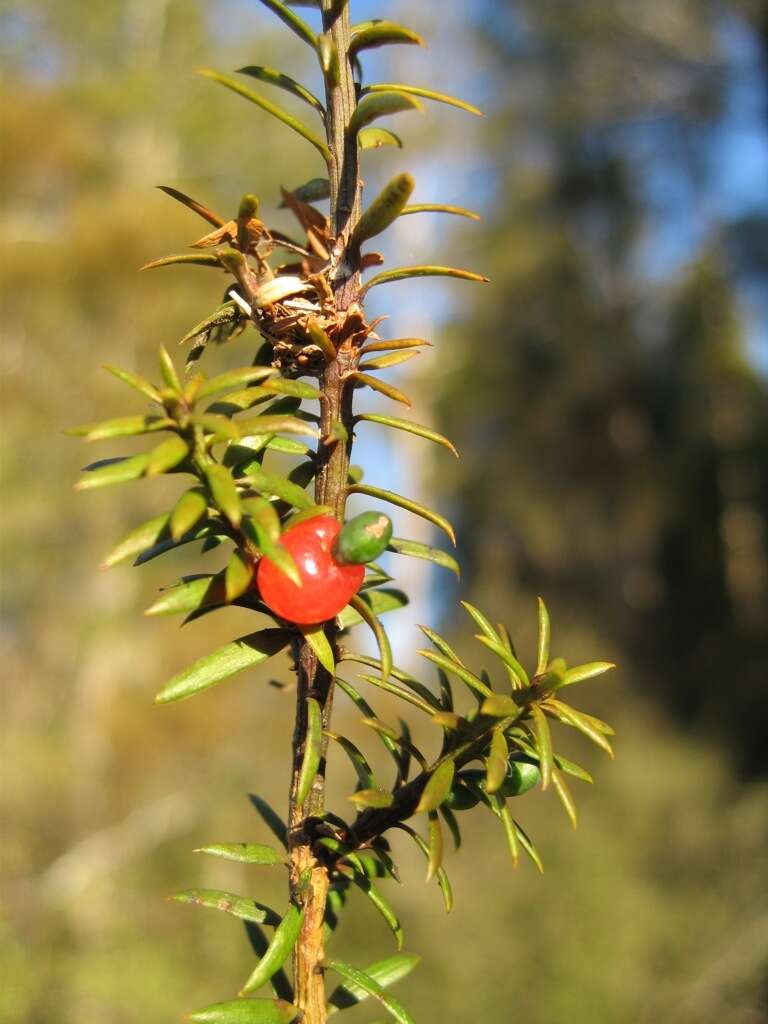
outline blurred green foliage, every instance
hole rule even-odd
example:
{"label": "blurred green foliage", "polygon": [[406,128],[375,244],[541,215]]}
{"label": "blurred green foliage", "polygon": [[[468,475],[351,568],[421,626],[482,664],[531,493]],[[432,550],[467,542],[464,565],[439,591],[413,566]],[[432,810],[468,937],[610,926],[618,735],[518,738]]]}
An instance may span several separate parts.
{"label": "blurred green foliage", "polygon": [[[660,281],[637,271],[637,250],[651,219],[616,123],[647,120],[699,138],[716,117],[728,73],[710,5],[521,3],[497,5],[498,22],[478,53],[504,104],[488,124],[488,157],[502,177],[482,256],[495,287],[450,334],[455,371],[440,370],[441,418],[464,454],[458,476],[446,480],[447,500],[458,506],[465,565],[477,602],[496,609],[532,649],[532,594],[544,591],[575,662],[599,652],[620,663],[623,683],[590,683],[619,732],[617,764],[602,768],[600,789],[578,793],[582,824],[575,838],[552,807],[529,814],[548,871],[509,873],[504,845],[481,816],[449,867],[459,899],[448,924],[433,888],[410,888],[413,903],[403,915],[408,943],[427,954],[402,997],[420,1020],[525,1019],[532,1024],[759,1024],[767,1019],[768,922],[764,769],[766,652],[766,391],[746,352],[736,269],[762,248],[760,223],[715,225],[687,265]],[[198,637],[138,615],[175,568],[94,571],[117,536],[158,509],[157,483],[93,500],[71,494],[83,449],[60,433],[71,424],[111,416],[121,386],[92,367],[103,361],[143,370],[160,341],[170,345],[216,303],[216,285],[186,269],[140,278],[137,266],[198,230],[184,212],[150,186],[173,183],[225,213],[247,188],[267,197],[309,175],[298,143],[192,75],[196,64],[237,67],[251,60],[265,23],[245,2],[51,0],[0,9],[4,79],[0,271],[3,317],[4,656],[3,917],[0,927],[0,1017],[16,1024],[164,1021],[239,984],[251,964],[235,923],[161,900],[186,883],[250,891],[254,881],[240,866],[192,860],[201,839],[263,839],[262,828],[242,794],[254,788],[282,807],[289,768],[291,697],[260,676],[172,710],[151,708],[156,682],[246,626],[234,609]],[[375,956],[385,929],[357,904],[343,947]],[[283,877],[261,873],[258,897],[281,899]],[[659,129],[652,164],[679,161]],[[521,59],[510,23],[522,19],[532,46]],[[424,870],[403,845],[402,859],[416,878]],[[346,794],[340,758],[335,771],[338,798]]]}

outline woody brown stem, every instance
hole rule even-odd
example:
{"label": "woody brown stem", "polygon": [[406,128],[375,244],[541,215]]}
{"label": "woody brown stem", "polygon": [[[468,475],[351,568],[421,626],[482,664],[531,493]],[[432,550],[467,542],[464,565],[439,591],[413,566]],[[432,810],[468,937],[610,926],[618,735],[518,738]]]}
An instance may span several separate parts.
{"label": "woody brown stem", "polygon": [[[298,645],[296,718],[293,740],[293,766],[289,808],[290,898],[305,909],[303,924],[293,955],[295,1003],[301,1010],[303,1024],[326,1024],[326,1007],[323,971],[323,929],[329,884],[328,869],[314,858],[307,821],[323,815],[325,808],[325,739],[319,769],[304,804],[298,803],[297,792],[307,733],[307,696],[313,696],[321,705],[324,730],[330,727],[334,678],[319,663],[312,647],[305,640]],[[331,257],[331,280],[336,310],[343,313],[357,298],[360,276],[345,264],[346,242],[360,215],[360,189],[356,140],[347,130],[357,102],[349,57],[350,26],[347,4],[333,5],[339,13],[331,14],[324,0],[323,26],[336,47],[339,59],[339,76],[337,84],[326,81],[326,133],[331,155],[329,163],[331,233],[335,241]],[[326,364],[321,381],[321,438],[317,451],[315,497],[317,504],[329,506],[337,518],[343,521],[353,428],[352,388],[345,384],[345,375],[352,369],[353,353],[342,344],[336,358]],[[347,430],[347,441],[331,440],[331,427],[339,421]],[[335,650],[337,629],[332,620],[323,627]]]}

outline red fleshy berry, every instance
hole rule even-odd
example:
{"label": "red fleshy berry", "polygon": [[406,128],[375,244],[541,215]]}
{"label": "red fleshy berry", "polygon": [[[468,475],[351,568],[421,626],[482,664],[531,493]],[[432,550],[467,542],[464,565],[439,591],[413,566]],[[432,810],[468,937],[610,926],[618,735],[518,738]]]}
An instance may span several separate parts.
{"label": "red fleshy berry", "polygon": [[345,607],[360,588],[365,574],[365,567],[361,564],[340,564],[333,558],[333,546],[342,525],[332,516],[317,516],[288,529],[282,534],[281,545],[293,556],[303,584],[299,587],[265,556],[259,562],[256,577],[256,582],[262,601],[278,616],[288,621],[305,625],[317,623],[333,618]]}

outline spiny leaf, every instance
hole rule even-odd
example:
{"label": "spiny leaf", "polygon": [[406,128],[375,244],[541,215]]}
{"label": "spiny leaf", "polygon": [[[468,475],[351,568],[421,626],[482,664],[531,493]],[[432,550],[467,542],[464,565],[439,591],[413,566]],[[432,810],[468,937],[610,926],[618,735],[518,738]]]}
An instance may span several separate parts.
{"label": "spiny leaf", "polygon": [[[441,866],[436,872],[436,878],[442,894],[446,912],[450,913],[453,906],[453,896],[451,884],[444,869]],[[415,830],[405,823],[401,822],[394,826],[407,833],[411,837],[427,859],[429,858],[429,849],[427,844],[419,834]]]}
{"label": "spiny leaf", "polygon": [[353,27],[349,50],[350,57],[355,58],[362,50],[376,48],[390,44],[401,44],[424,45],[423,39],[415,32],[403,26],[389,21],[378,20]]}
{"label": "spiny leaf", "polygon": [[604,662],[595,662],[569,668],[563,674],[562,679],[557,688],[559,689],[569,685],[589,679],[604,673],[616,667],[614,663]]}
{"label": "spiny leaf", "polygon": [[232,1001],[213,1004],[189,1015],[188,1020],[196,1024],[290,1024],[301,1014],[298,1007],[282,999],[239,999]]}
{"label": "spiny leaf", "polygon": [[226,843],[224,844],[213,844],[193,850],[196,853],[201,853],[240,863],[259,865],[276,865],[285,863],[285,857],[272,847],[263,844],[245,843]]}
{"label": "spiny leaf", "polygon": [[486,697],[490,696],[492,692],[487,684],[463,666],[457,664],[450,659],[438,653],[428,650],[419,650],[418,653],[448,673],[457,676],[472,689]]}
{"label": "spiny leaf", "polygon": [[79,480],[74,486],[74,490],[87,490],[132,481],[144,476],[149,462],[149,453],[143,453],[135,456],[105,460],[90,467],[86,467],[87,475]]}
{"label": "spiny leaf", "polygon": [[242,518],[242,509],[236,485],[231,472],[226,466],[214,463],[206,467],[205,476],[212,495],[216,503],[227,518],[235,527],[239,526]]}
{"label": "spiny leaf", "polygon": [[392,537],[387,549],[397,553],[430,561],[437,565],[450,570],[458,577],[460,576],[460,569],[456,560],[446,552],[419,542],[397,537]]}
{"label": "spiny leaf", "polygon": [[304,916],[305,910],[300,910],[292,903],[277,928],[266,952],[238,994],[242,996],[254,991],[267,983],[274,973],[281,968],[291,953],[299,935]]}
{"label": "spiny leaf", "polygon": [[201,401],[221,393],[245,387],[257,381],[263,381],[275,375],[277,371],[273,367],[259,366],[248,366],[222,373],[204,381],[197,392],[197,400]]}
{"label": "spiny leaf", "polygon": [[391,491],[360,483],[348,487],[348,493],[356,493],[365,494],[390,503],[394,505],[405,509],[431,522],[445,532],[454,544],[456,543],[454,531],[450,523],[441,515],[410,499]]}
{"label": "spiny leaf", "polygon": [[503,730],[498,728],[493,731],[490,747],[486,760],[486,793],[496,793],[501,787],[506,776],[509,752],[506,739]]}
{"label": "spiny leaf", "polygon": [[364,972],[345,963],[337,960],[326,960],[324,964],[325,968],[335,971],[344,979],[345,983],[350,983],[356,986],[378,1001],[390,1015],[400,1024],[414,1024],[413,1020],[404,1008],[390,996],[386,992],[380,983]]}
{"label": "spiny leaf", "polygon": [[[328,163],[330,159],[330,151],[327,145],[313,132],[291,114],[241,84],[237,81],[208,68],[202,68],[198,73],[221,84],[252,102],[294,130],[314,146]],[[261,0],[266,3],[276,3],[276,0]]]}
{"label": "spiny leaf", "polygon": [[566,783],[562,773],[554,766],[551,775],[552,784],[570,820],[573,827],[577,828],[577,813],[575,803],[569,788]]}
{"label": "spiny leaf", "polygon": [[408,279],[430,276],[442,276],[484,283],[490,281],[487,277],[473,272],[456,268],[434,265],[419,265],[395,268],[381,272],[369,280],[360,291],[359,296],[360,300],[372,288],[382,284]]}
{"label": "spiny leaf", "polygon": [[170,518],[170,514],[166,513],[151,519],[132,530],[113,548],[103,561],[104,567],[111,567],[129,558],[133,558],[145,550],[155,545],[166,534]]}
{"label": "spiny leaf", "polygon": [[439,764],[431,774],[422,793],[421,797],[416,809],[417,814],[436,810],[447,798],[452,786],[455,772],[455,764],[453,760],[449,759]]}
{"label": "spiny leaf", "polygon": [[442,864],[443,848],[443,838],[439,815],[436,810],[429,812],[428,837],[428,844],[429,854],[426,879],[428,883],[436,875]]}
{"label": "spiny leaf", "polygon": [[349,125],[349,132],[354,135],[370,125],[374,121],[381,117],[412,110],[421,110],[423,106],[404,92],[386,91],[363,99],[356,108]]}
{"label": "spiny leaf", "polygon": [[316,45],[316,35],[308,25],[297,15],[292,11],[280,0],[260,0],[267,7],[295,33],[304,41],[314,48]]}
{"label": "spiny leaf", "polygon": [[380,652],[382,680],[386,682],[392,667],[392,652],[388,637],[377,616],[370,605],[359,595],[355,595],[349,602],[352,607],[369,626],[374,634]]}
{"label": "spiny leaf", "polygon": [[399,148],[403,148],[403,144],[401,138],[393,132],[385,128],[376,126],[377,127],[367,127],[360,130],[357,137],[358,148],[363,149],[377,149],[383,146],[391,145]]}
{"label": "spiny leaf", "polygon": [[128,371],[121,369],[110,364],[104,364],[103,368],[127,385],[136,390],[152,401],[162,405],[162,399],[158,390],[149,382],[143,378]]}
{"label": "spiny leaf", "polygon": [[306,702],[307,722],[302,762],[296,794],[296,804],[301,807],[308,797],[320,763],[322,747],[322,712],[318,701],[308,696]]}
{"label": "spiny leaf", "polygon": [[249,634],[229,643],[200,659],[171,679],[155,698],[157,703],[169,703],[188,698],[219,683],[237,673],[265,661],[287,646],[290,641],[290,635],[286,630],[269,628]]}
{"label": "spiny leaf", "polygon": [[375,371],[391,367],[406,362],[420,354],[416,348],[404,351],[397,351],[368,360],[359,364],[359,370],[362,372]]}
{"label": "spiny leaf", "polygon": [[414,204],[406,206],[401,212],[401,216],[409,215],[419,213],[442,213],[464,217],[476,221],[482,220],[480,215],[468,209],[458,206],[446,204],[441,204],[424,203],[420,204]]}
{"label": "spiny leaf", "polygon": [[174,421],[168,417],[135,415],[117,418],[92,424],[83,425],[68,429],[67,433],[74,436],[82,436],[87,441],[110,439],[115,437],[136,436],[169,428],[174,426]]}
{"label": "spiny leaf", "polygon": [[173,540],[177,541],[196,525],[207,512],[207,500],[203,491],[198,488],[192,488],[184,493],[179,499],[171,512],[169,522],[170,533]]}
{"label": "spiny leaf", "polygon": [[298,97],[318,111],[322,116],[325,112],[325,108],[319,99],[307,89],[288,75],[268,67],[251,65],[238,69],[238,73],[244,74],[282,89]]}
{"label": "spiny leaf", "polygon": [[178,902],[196,905],[219,910],[246,921],[257,923],[276,923],[277,917],[270,909],[250,899],[227,892],[209,889],[191,889],[174,894],[170,899]]}
{"label": "spiny leaf", "polygon": [[524,668],[514,655],[510,653],[504,644],[498,642],[480,633],[474,637],[500,658],[508,670],[514,690],[529,685],[528,675]]}
{"label": "spiny leaf", "polygon": [[395,339],[381,340],[365,344],[360,350],[361,355],[379,351],[386,351],[416,348],[423,346],[431,346],[430,342],[424,339],[416,338],[404,338],[400,339]]}
{"label": "spiny leaf", "polygon": [[227,603],[231,603],[248,590],[254,577],[255,568],[253,559],[240,548],[234,550],[227,564],[224,575],[225,597]]}
{"label": "spiny leaf", "polygon": [[540,596],[538,599],[538,629],[537,652],[537,662],[536,675],[543,673],[546,669],[549,661],[550,637],[550,624],[549,613],[543,600]]}
{"label": "spiny leaf", "polygon": [[553,758],[551,735],[548,722],[544,713],[537,704],[531,704],[530,711],[532,716],[542,778],[542,791],[547,789],[552,778]]}
{"label": "spiny leaf", "polygon": [[[404,978],[413,971],[420,961],[420,957],[416,955],[400,953],[384,960],[375,962],[364,969],[364,973],[375,981],[383,988],[388,988]],[[368,997],[370,993],[353,982],[348,981],[335,988],[329,998],[329,1004],[339,1009],[344,1009],[355,1005]]]}
{"label": "spiny leaf", "polygon": [[147,262],[140,267],[140,271],[144,271],[148,269],[155,269],[166,266],[181,264],[198,265],[202,266],[215,267],[221,269],[221,263],[218,255],[211,253],[185,253],[183,254],[174,254]]}
{"label": "spiny leaf", "polygon": [[348,379],[355,381],[358,386],[367,386],[393,400],[403,404],[410,408],[412,404],[407,395],[387,382],[381,381],[374,377],[359,371],[353,371],[348,374]]}
{"label": "spiny leaf", "polygon": [[358,247],[367,240],[379,234],[396,220],[405,206],[415,186],[415,182],[412,175],[406,172],[391,179],[362,215],[351,236],[350,243],[351,247]]}
{"label": "spiny leaf", "polygon": [[175,434],[159,445],[150,453],[145,476],[151,477],[163,474],[177,466],[189,455],[190,449],[189,443],[182,437]]}
{"label": "spiny leaf", "polygon": [[404,939],[402,925],[396,913],[369,879],[356,872],[353,876],[353,881],[365,894],[383,918],[395,937],[397,951],[402,951]]}
{"label": "spiny leaf", "polygon": [[462,109],[477,116],[483,116],[482,111],[467,102],[452,96],[421,87],[400,83],[374,83],[363,88],[361,95],[373,94],[395,90],[401,92],[443,103]]}
{"label": "spiny leaf", "polygon": [[221,227],[226,223],[223,219],[202,204],[173,187],[160,185],[158,188],[165,193],[196,213],[215,227]]}

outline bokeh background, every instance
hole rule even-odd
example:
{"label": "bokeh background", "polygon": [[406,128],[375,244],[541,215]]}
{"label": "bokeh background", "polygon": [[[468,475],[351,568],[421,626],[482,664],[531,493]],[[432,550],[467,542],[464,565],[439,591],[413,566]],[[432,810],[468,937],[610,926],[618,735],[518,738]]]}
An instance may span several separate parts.
{"label": "bokeh background", "polygon": [[[580,827],[573,835],[553,796],[522,797],[519,816],[536,837],[547,871],[509,870],[502,837],[481,812],[470,812],[463,849],[448,859],[458,904],[446,922],[437,890],[423,885],[423,866],[402,850],[407,887],[390,894],[402,911],[408,948],[426,955],[400,994],[419,1021],[524,1020],[531,1024],[758,1024],[768,1021],[768,535],[768,7],[760,0],[494,0],[352,1],[354,16],[401,18],[429,39],[429,49],[389,48],[368,59],[369,78],[415,82],[463,95],[488,111],[484,120],[435,106],[400,123],[408,149],[364,153],[364,178],[374,188],[402,168],[415,171],[419,200],[461,203],[483,213],[481,226],[405,217],[386,243],[399,262],[450,262],[489,274],[492,285],[402,283],[380,291],[370,308],[391,314],[391,336],[428,333],[435,346],[400,375],[422,419],[444,428],[463,452],[459,462],[417,440],[362,434],[356,453],[370,481],[426,499],[456,521],[464,574],[460,592],[508,623],[522,650],[532,651],[537,593],[550,603],[556,647],[572,660],[614,659],[619,671],[583,687],[580,703],[616,723],[617,761],[566,744],[598,776],[595,788],[579,787]],[[194,67],[267,63],[309,80],[305,51],[253,0],[2,0],[0,18],[3,71],[0,272],[2,295],[2,815],[3,910],[0,919],[0,1018],[15,1024],[134,1024],[165,1021],[236,992],[252,961],[236,921],[162,901],[169,892],[196,884],[235,889],[280,904],[283,879],[190,856],[203,841],[267,838],[244,793],[253,789],[284,805],[293,696],[256,673],[178,707],[152,708],[157,686],[200,653],[248,629],[246,614],[229,609],[181,632],[174,621],[141,618],[157,589],[190,568],[189,552],[137,570],[96,568],[117,537],[161,509],[175,488],[155,481],[77,497],[70,486],[91,453],[62,432],[70,425],[134,410],[131,395],[97,366],[108,361],[151,375],[157,344],[172,344],[218,302],[222,281],[195,268],[136,274],[140,263],[188,244],[202,226],[152,186],[173,184],[226,213],[250,190],[276,215],[278,183],[292,187],[321,172],[308,148],[260,112],[194,75]],[[399,561],[414,604],[391,623],[400,665],[417,668],[418,621],[440,625],[464,651],[472,642],[451,580]],[[390,939],[371,909],[354,901],[336,949],[360,965],[385,954]],[[245,363],[254,340],[245,336],[212,357],[225,366]],[[337,808],[352,785],[346,763],[332,762]],[[339,702],[338,723],[365,742],[349,708]],[[397,532],[428,539],[428,531],[403,516]],[[361,1006],[349,1021],[372,1021],[377,1013]],[[287,664],[269,670],[288,683]]]}

